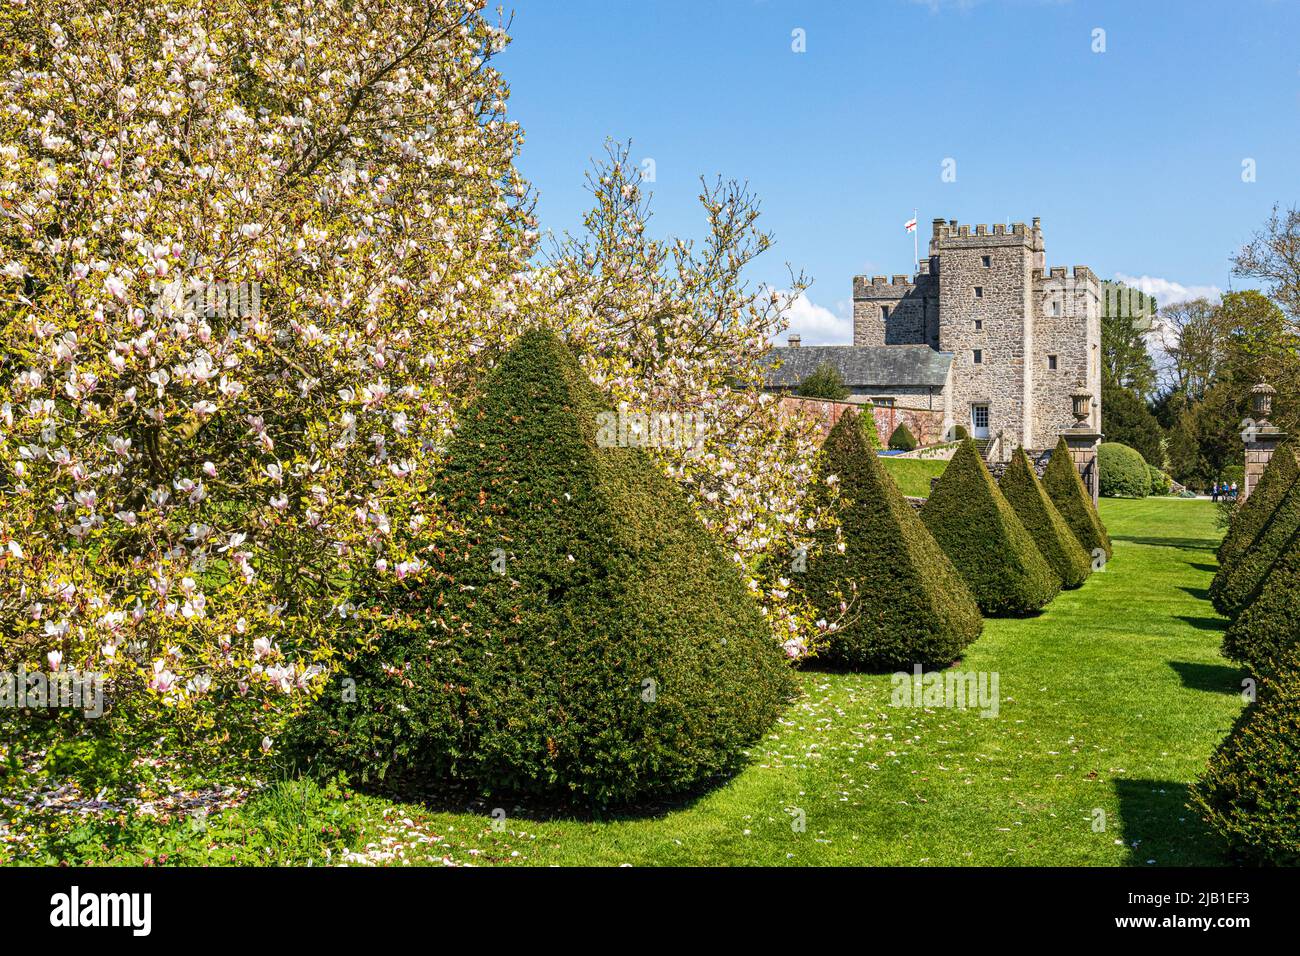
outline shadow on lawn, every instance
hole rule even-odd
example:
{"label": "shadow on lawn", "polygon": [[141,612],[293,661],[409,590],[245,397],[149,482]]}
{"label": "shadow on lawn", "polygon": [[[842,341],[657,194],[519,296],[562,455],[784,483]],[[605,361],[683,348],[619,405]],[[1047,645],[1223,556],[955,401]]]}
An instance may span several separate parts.
{"label": "shadow on lawn", "polygon": [[420,788],[402,785],[373,787],[357,786],[356,790],[381,798],[420,805],[426,810],[436,813],[480,815],[490,820],[498,809],[503,810],[506,818],[536,822],[570,821],[589,822],[659,819],[689,808],[725,785],[737,775],[716,779],[675,797],[607,807],[547,800],[536,795],[503,793],[485,796],[471,789],[450,784],[439,787]]}
{"label": "shadow on lawn", "polygon": [[1226,845],[1187,805],[1189,785],[1167,780],[1135,779],[1116,779],[1114,784],[1119,806],[1118,836],[1129,850],[1127,864],[1137,866],[1197,866],[1230,865]]}
{"label": "shadow on lawn", "polygon": [[[1190,587],[1182,586],[1178,589],[1199,600],[1209,600],[1209,591],[1208,587]],[[1193,567],[1198,567],[1194,565]]]}
{"label": "shadow on lawn", "polygon": [[1219,544],[1214,539],[1199,537],[1195,538],[1187,537],[1160,537],[1111,535],[1112,542],[1123,542],[1158,547],[1174,548],[1182,550],[1205,551],[1215,552]]}
{"label": "shadow on lawn", "polygon": [[1185,688],[1217,693],[1236,694],[1241,692],[1241,680],[1245,672],[1242,669],[1227,665],[1180,661],[1172,661],[1168,664],[1178,675]]}
{"label": "shadow on lawn", "polygon": [[1225,618],[1214,616],[1175,615],[1174,618],[1198,630],[1216,632],[1223,632],[1229,623]]}

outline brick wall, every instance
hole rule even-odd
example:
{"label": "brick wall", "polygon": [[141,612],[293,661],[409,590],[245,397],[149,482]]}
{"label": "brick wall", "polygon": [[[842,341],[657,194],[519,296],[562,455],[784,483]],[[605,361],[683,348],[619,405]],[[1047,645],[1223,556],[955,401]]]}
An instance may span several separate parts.
{"label": "brick wall", "polygon": [[[886,408],[872,406],[870,410],[875,420],[877,434],[881,447],[886,447],[889,437],[898,424],[905,423],[921,445],[934,444],[944,440],[943,428],[944,412],[939,410],[898,407]],[[824,437],[837,422],[845,411],[852,408],[863,414],[867,409],[852,403],[790,396],[782,396],[781,401],[782,410],[787,413],[808,415],[818,420]]]}

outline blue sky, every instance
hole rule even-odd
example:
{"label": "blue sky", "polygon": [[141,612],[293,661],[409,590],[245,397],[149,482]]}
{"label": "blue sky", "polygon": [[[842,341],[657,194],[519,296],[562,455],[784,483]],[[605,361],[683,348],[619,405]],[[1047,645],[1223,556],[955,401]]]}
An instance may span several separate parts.
{"label": "blue sky", "polygon": [[[699,236],[703,222],[696,199],[700,175],[745,179],[762,200],[765,224],[778,242],[752,269],[753,280],[786,286],[786,261],[815,280],[795,319],[806,343],[847,341],[852,275],[910,272],[913,246],[902,225],[918,209],[922,252],[934,216],[974,223],[1042,219],[1049,265],[1087,264],[1104,277],[1139,277],[1163,299],[1250,285],[1231,276],[1229,256],[1265,220],[1272,205],[1300,202],[1300,3],[1293,0],[727,0],[516,0],[510,49],[497,61],[512,86],[512,112],[527,134],[519,166],[539,191],[543,228],[576,229],[588,201],[582,177],[607,137],[632,141],[632,157],[654,159],[654,231]],[[941,181],[943,160],[955,159],[956,181]],[[806,53],[792,51],[793,30],[804,30]],[[1254,160],[1254,182],[1243,182],[1243,161]],[[1104,30],[1105,52],[1093,52],[1096,29]]]}

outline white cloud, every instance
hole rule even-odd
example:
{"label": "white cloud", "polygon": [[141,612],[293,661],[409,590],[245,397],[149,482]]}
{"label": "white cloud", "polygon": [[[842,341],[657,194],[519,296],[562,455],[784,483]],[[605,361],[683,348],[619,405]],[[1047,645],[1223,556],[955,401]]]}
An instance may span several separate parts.
{"label": "white cloud", "polygon": [[[789,302],[787,317],[790,323],[779,344],[783,344],[790,333],[799,334],[802,339],[801,345],[842,345],[853,344],[853,326],[850,307],[838,303],[836,311],[814,303],[804,294]],[[781,295],[788,298],[789,293],[782,290]]]}
{"label": "white cloud", "polygon": [[1136,277],[1121,272],[1115,274],[1115,280],[1138,289],[1146,294],[1155,296],[1160,307],[1171,303],[1200,298],[1205,298],[1215,302],[1224,294],[1220,288],[1214,285],[1186,285],[1167,279],[1145,275]]}

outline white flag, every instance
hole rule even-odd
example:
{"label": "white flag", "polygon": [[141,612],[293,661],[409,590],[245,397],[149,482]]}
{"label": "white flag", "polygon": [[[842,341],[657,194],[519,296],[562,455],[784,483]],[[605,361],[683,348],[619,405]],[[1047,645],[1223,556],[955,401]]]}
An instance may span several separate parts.
{"label": "white flag", "polygon": [[913,217],[905,223],[905,228],[908,233],[915,232],[917,224],[917,219]]}

